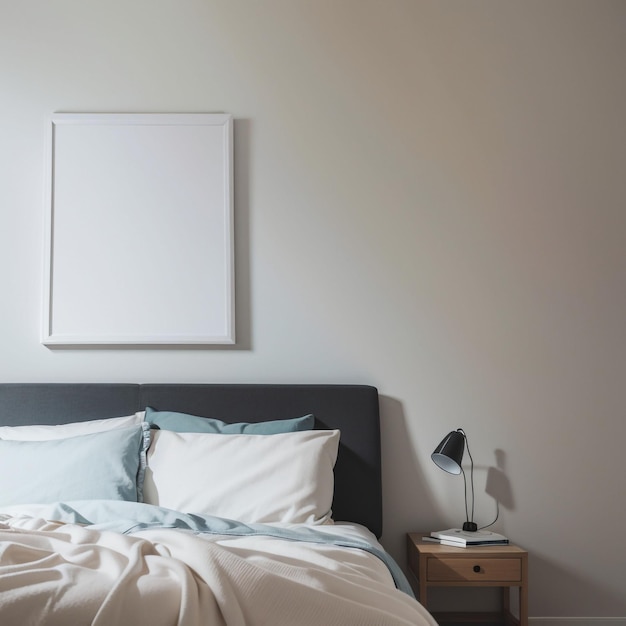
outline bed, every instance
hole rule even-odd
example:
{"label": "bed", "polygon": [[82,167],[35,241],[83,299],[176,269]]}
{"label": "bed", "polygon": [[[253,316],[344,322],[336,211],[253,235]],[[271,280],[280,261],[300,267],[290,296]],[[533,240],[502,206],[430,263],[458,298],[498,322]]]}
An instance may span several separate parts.
{"label": "bed", "polygon": [[0,384],[0,624],[190,625],[401,625],[434,626],[434,620],[413,596],[405,576],[378,541],[382,532],[382,498],[378,395],[375,387],[356,385],[126,384],[28,384]]}

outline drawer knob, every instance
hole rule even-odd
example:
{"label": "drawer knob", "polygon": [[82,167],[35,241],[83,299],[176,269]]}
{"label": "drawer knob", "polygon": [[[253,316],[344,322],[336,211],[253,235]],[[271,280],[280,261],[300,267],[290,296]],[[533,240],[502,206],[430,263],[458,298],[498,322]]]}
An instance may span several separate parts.
{"label": "drawer knob", "polygon": [[473,570],[475,573],[479,573],[481,569],[479,565],[475,565],[473,566]]}

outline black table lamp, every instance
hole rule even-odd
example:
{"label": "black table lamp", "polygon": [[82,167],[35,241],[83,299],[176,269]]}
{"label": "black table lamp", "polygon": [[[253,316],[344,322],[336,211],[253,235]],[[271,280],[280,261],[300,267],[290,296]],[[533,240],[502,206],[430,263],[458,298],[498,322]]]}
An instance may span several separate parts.
{"label": "black table lamp", "polygon": [[[478,530],[477,524],[473,521],[474,515],[474,499],[473,460],[469,448],[465,432],[461,428],[449,433],[436,448],[432,454],[431,457],[435,464],[448,473],[457,475],[462,473],[464,478],[466,520],[461,528],[465,531],[474,532]],[[462,467],[462,461],[465,447],[467,450],[471,464],[470,474],[471,494],[471,508],[468,504],[466,475]]]}

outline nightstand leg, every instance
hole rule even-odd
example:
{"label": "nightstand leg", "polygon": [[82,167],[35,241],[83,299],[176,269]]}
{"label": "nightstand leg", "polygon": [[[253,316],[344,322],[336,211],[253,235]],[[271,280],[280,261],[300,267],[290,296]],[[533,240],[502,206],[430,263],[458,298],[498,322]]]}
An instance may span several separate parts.
{"label": "nightstand leg", "polygon": [[503,616],[507,619],[508,624],[508,619],[507,615],[510,615],[510,599],[511,587],[501,587],[502,597],[502,604]]}
{"label": "nightstand leg", "polygon": [[422,605],[427,609],[427,576],[426,559],[421,557],[419,564],[419,600]]}
{"label": "nightstand leg", "polygon": [[522,577],[521,584],[519,588],[519,602],[520,626],[528,626],[528,559],[526,554],[522,560]]}
{"label": "nightstand leg", "polygon": [[520,626],[528,626],[528,598],[527,585],[525,584],[519,588],[519,604],[520,622]]}
{"label": "nightstand leg", "polygon": [[419,601],[426,609],[427,607],[427,586],[425,580],[424,583],[422,577],[419,582]]}
{"label": "nightstand leg", "polygon": [[[517,588],[519,592],[519,626],[528,626],[528,606],[527,587],[523,585]],[[510,597],[513,587],[502,587],[502,599],[503,615],[508,625],[511,619],[513,623],[517,623],[514,616],[512,615]]]}

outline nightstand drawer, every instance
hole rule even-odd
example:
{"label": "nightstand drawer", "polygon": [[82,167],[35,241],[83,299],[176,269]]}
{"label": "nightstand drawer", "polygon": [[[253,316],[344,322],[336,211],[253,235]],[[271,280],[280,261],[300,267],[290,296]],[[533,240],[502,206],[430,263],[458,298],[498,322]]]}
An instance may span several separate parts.
{"label": "nightstand drawer", "polygon": [[429,558],[427,566],[427,580],[434,582],[461,581],[473,581],[480,582],[492,581],[496,582],[501,581],[520,581],[522,577],[522,564],[519,558],[487,558],[479,557],[474,559],[468,558]]}

